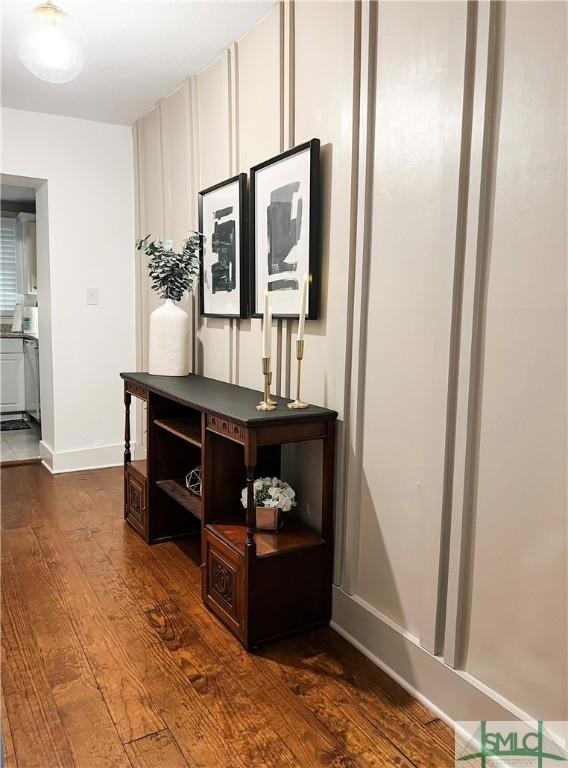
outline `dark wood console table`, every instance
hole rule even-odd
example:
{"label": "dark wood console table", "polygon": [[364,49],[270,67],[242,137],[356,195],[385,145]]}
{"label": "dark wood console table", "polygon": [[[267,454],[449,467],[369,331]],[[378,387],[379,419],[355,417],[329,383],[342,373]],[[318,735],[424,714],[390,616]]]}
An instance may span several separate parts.
{"label": "dark wood console table", "polygon": [[[333,540],[333,510],[335,431],[337,412],[314,406],[301,410],[289,410],[284,399],[277,399],[278,409],[266,412],[255,410],[262,393],[200,376],[173,377],[155,376],[144,373],[123,373],[125,405],[125,520],[150,544],[200,533],[203,601],[248,648],[314,625],[325,624],[330,620]],[[323,441],[322,462],[321,531],[308,527],[295,515],[290,515],[280,533],[257,531],[253,487],[254,478],[265,476],[280,476],[281,448],[283,444],[316,440]],[[147,461],[132,461],[130,446],[130,408],[132,395],[147,402]],[[185,488],[186,473],[201,465],[202,492],[200,497]],[[248,487],[248,506],[245,512],[240,503],[241,489]]]}

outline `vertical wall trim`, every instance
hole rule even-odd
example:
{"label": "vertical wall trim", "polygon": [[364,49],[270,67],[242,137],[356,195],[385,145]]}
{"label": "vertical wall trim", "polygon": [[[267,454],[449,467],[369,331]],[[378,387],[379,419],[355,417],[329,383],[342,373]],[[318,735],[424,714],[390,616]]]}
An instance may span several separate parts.
{"label": "vertical wall trim", "polygon": [[[201,182],[201,164],[200,145],[199,122],[199,79],[197,75],[191,76],[192,88],[193,121],[192,119],[194,143],[193,147],[194,169],[196,184],[196,191],[199,191]],[[194,369],[197,374],[203,375],[204,365],[204,360],[202,336],[202,330],[204,326],[204,322],[200,312],[199,301],[196,299],[196,321]],[[197,212],[198,208],[197,195],[195,195],[195,200],[196,222],[198,218]]]}
{"label": "vertical wall trim", "polygon": [[[138,252],[135,250],[135,292],[136,300],[135,304],[136,326],[136,360],[137,370],[142,370],[143,360],[143,314],[145,303],[142,296],[142,286],[141,261],[138,257]],[[141,179],[140,156],[139,123],[137,122],[132,126],[134,161],[135,203],[135,240],[142,238],[141,232],[142,228],[141,215],[141,200],[142,188]]]}
{"label": "vertical wall trim", "polygon": [[195,212],[194,200],[196,193],[193,169],[194,164],[193,159],[193,136],[192,113],[191,84],[189,79],[186,79],[183,84],[184,105],[186,129],[187,149],[187,161],[185,171],[188,179],[189,207],[188,213],[189,225],[192,229],[197,229],[197,223],[195,218],[196,210]]}
{"label": "vertical wall trim", "polygon": [[439,547],[434,565],[437,569],[435,585],[427,584],[429,594],[425,597],[420,644],[431,653],[438,654],[443,650],[443,638],[445,618],[450,536],[457,398],[457,390],[460,344],[468,211],[476,54],[478,5],[477,0],[468,0],[467,8],[462,120],[456,225],[451,325],[450,337],[444,466],[444,479]]}
{"label": "vertical wall trim", "polygon": [[[375,142],[375,126],[377,71],[378,9],[377,0],[364,0],[356,5],[360,31],[355,37],[354,95],[359,97],[359,109],[354,105],[354,132],[353,161],[358,166],[352,177],[352,236],[349,271],[348,306],[353,306],[353,313],[348,313],[345,356],[346,366],[344,414],[345,418],[343,455],[345,479],[343,505],[345,517],[343,524],[344,548],[341,581],[342,588],[351,595],[356,591],[358,565],[364,417],[369,274],[372,239],[372,214]],[[357,74],[360,69],[360,89],[357,94]],[[357,40],[360,39],[360,57],[357,53]]]}
{"label": "vertical wall trim", "polygon": [[233,148],[232,155],[233,160],[230,174],[234,175],[241,172],[239,132],[239,73],[238,42],[233,42],[230,47],[232,61],[231,74],[231,90],[232,112],[232,126],[231,139]]}
{"label": "vertical wall trim", "polygon": [[[197,194],[199,190],[199,154],[198,150],[199,144],[198,117],[197,78],[193,75],[186,82],[189,116],[189,135],[190,145],[189,160],[190,166],[189,171],[191,183],[190,187],[191,195],[190,199],[191,211],[191,219],[194,227],[197,231],[198,223]],[[199,372],[199,364],[197,352],[197,334],[200,327],[200,321],[198,291],[196,285],[191,298],[193,325],[192,342],[191,369],[193,373]]]}
{"label": "vertical wall trim", "polygon": [[[228,154],[228,162],[227,177],[234,175],[234,168],[236,167],[235,120],[235,93],[234,84],[235,76],[233,64],[233,48],[232,46],[223,52],[223,58],[226,66],[227,80],[228,118],[228,135],[229,139]],[[232,318],[227,322],[223,320],[223,324],[228,330],[228,379],[229,383],[233,383],[234,356],[234,343],[235,327]]]}
{"label": "vertical wall trim", "polygon": [[229,332],[229,353],[228,357],[229,365],[229,370],[228,383],[234,383],[233,379],[234,359],[234,348],[233,339],[234,335],[233,318],[229,318],[228,330]]}
{"label": "vertical wall trim", "polygon": [[[135,328],[136,350],[136,370],[145,370],[144,357],[144,330],[146,326],[147,303],[143,288],[142,261],[138,251],[134,251],[135,266]],[[140,125],[137,121],[132,128],[134,160],[135,206],[135,240],[141,239],[142,224],[141,220],[142,212],[142,192],[140,146]],[[143,404],[140,399],[135,398],[135,440],[138,445],[145,445],[146,437],[144,431],[144,415]]]}
{"label": "vertical wall trim", "polygon": [[[284,366],[285,374],[284,391],[283,396],[288,399],[291,399],[291,377],[292,355],[292,337],[294,325],[297,325],[296,321],[289,319],[286,322],[286,327],[284,351]],[[294,393],[294,397],[296,397],[296,393]]]}
{"label": "vertical wall trim", "polygon": [[168,211],[170,198],[169,189],[169,174],[167,168],[167,154],[165,140],[166,129],[165,127],[167,122],[164,118],[165,105],[164,99],[160,99],[156,107],[158,116],[160,157],[161,179],[162,184],[161,207],[161,230],[159,235],[161,239],[166,238],[166,228],[169,217]]}
{"label": "vertical wall trim", "polygon": [[471,297],[469,301],[470,315],[462,323],[462,346],[465,352],[460,357],[461,370],[458,375],[458,409],[456,417],[456,456],[452,494],[452,525],[450,544],[444,650],[444,661],[453,667],[463,666],[468,631],[471,594],[471,571],[474,542],[481,404],[482,399],[483,359],[485,331],[487,282],[491,249],[497,155],[502,86],[504,20],[505,4],[497,0],[492,0],[489,12],[486,79],[477,221],[475,245],[474,273],[468,287]]}
{"label": "vertical wall trim", "polygon": [[[350,187],[350,221],[347,290],[347,307],[353,306],[356,257],[358,189],[359,181],[359,144],[361,97],[361,80],[362,72],[361,63],[362,49],[361,44],[362,22],[362,13],[361,0],[355,0],[353,26],[353,76],[352,99],[352,132]],[[351,350],[351,341],[353,337],[352,313],[348,312],[346,319],[346,351],[344,381],[344,413],[343,438],[339,443],[338,470],[337,474],[341,481],[341,493],[337,493],[336,516],[336,545],[334,555],[334,581],[338,584],[342,584],[346,541],[346,521],[348,505],[346,476],[349,462],[349,439],[351,368],[352,361]]]}
{"label": "vertical wall trim", "polygon": [[228,89],[227,93],[228,103],[228,134],[229,138],[228,155],[228,167],[227,172],[229,176],[233,175],[236,163],[234,137],[234,77],[232,57],[232,46],[224,50],[223,57],[226,65],[227,73],[227,81]]}
{"label": "vertical wall trim", "polygon": [[287,53],[286,26],[286,4],[288,0],[280,0],[279,5],[279,28],[280,50],[280,68],[279,75],[280,81],[279,85],[280,91],[280,152],[284,151],[285,145],[285,130],[286,122],[285,115],[287,114],[286,95],[287,84],[285,75],[286,69],[285,65]]}
{"label": "vertical wall trim", "polygon": [[[231,130],[230,134],[231,146],[231,166],[230,175],[232,176],[240,172],[239,122],[239,86],[238,63],[238,43],[234,41],[230,47],[230,59],[231,63],[230,74],[231,120]],[[231,353],[229,382],[239,384],[239,353],[240,323],[239,319],[230,319],[231,332]]]}
{"label": "vertical wall trim", "polygon": [[[295,0],[285,0],[282,4],[283,12],[282,21],[284,37],[283,42],[282,73],[283,92],[282,135],[281,152],[295,146]],[[297,324],[295,320],[279,321],[278,351],[282,372],[279,393],[286,398],[290,398],[291,381],[292,339],[293,329]]]}
{"label": "vertical wall trim", "polygon": [[295,144],[295,0],[290,0],[289,7],[289,75],[289,118],[288,122],[289,138],[289,145],[291,149]]}
{"label": "vertical wall trim", "polygon": [[[141,357],[140,362],[142,367],[141,370],[145,370],[147,363],[147,339],[146,324],[148,312],[148,299],[146,285],[146,276],[144,272],[143,257],[139,252],[137,261],[139,285],[140,319],[141,325],[140,329]],[[137,122],[138,170],[138,176],[140,181],[139,188],[139,213],[140,235],[145,237],[146,215],[145,185],[143,184],[145,160],[144,155],[143,128],[140,118]]]}
{"label": "vertical wall trim", "polygon": [[[189,210],[187,211],[189,228],[196,230],[198,226],[196,225],[193,201],[196,196],[192,167],[193,167],[192,138],[192,119],[191,88],[189,79],[186,79],[182,85],[184,101],[185,123],[185,129],[187,148],[187,159],[185,171],[188,184],[188,199]],[[188,296],[188,303],[187,310],[190,316],[190,371],[194,371],[195,339],[196,330],[195,319],[195,311],[196,285]]]}
{"label": "vertical wall trim", "polygon": [[[228,177],[235,175],[238,163],[238,155],[237,134],[238,126],[237,105],[238,101],[237,94],[237,84],[238,80],[236,54],[236,43],[232,43],[226,51],[228,83],[229,148],[229,160]],[[235,352],[238,333],[238,323],[231,317],[228,322],[229,340],[229,372],[228,379],[229,383],[235,383],[235,375],[236,359]]]}
{"label": "vertical wall trim", "polygon": [[282,389],[282,372],[283,368],[282,363],[283,333],[282,320],[276,320],[276,336],[275,375],[273,383],[273,387],[274,393],[278,396],[283,396]]}
{"label": "vertical wall trim", "polygon": [[[287,21],[289,0],[280,0],[278,8],[279,18],[279,94],[280,98],[279,145],[280,152],[285,150],[289,108],[289,94],[288,89],[289,81],[287,77],[287,62],[289,54],[289,42]],[[281,319],[276,319],[276,349],[275,362],[273,366],[275,373],[273,384],[273,390],[278,396],[282,396],[283,368],[282,354],[283,346],[283,323]]]}
{"label": "vertical wall trim", "polygon": [[162,183],[162,231],[161,235],[162,239],[166,238],[171,238],[170,226],[171,196],[171,178],[169,158],[167,149],[169,141],[167,112],[168,110],[167,99],[163,98],[159,100],[157,107],[159,116],[160,136],[161,171]]}

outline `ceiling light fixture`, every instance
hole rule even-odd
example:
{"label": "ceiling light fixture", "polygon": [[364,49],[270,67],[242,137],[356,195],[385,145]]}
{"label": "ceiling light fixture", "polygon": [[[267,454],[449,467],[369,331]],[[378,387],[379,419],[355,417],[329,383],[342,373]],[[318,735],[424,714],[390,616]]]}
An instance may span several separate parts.
{"label": "ceiling light fixture", "polygon": [[33,9],[33,18],[29,27],[24,34],[19,44],[19,57],[27,69],[38,78],[51,83],[66,83],[78,76],[84,65],[86,58],[86,43],[81,30],[71,17],[65,11],[53,4],[52,0],[47,0]]}

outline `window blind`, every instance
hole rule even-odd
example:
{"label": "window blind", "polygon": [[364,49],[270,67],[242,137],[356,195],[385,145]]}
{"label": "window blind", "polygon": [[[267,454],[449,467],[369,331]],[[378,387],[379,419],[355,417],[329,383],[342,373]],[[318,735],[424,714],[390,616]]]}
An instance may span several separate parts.
{"label": "window blind", "polygon": [[2,217],[0,231],[0,314],[9,314],[13,313],[16,301],[17,285],[16,254],[16,219]]}

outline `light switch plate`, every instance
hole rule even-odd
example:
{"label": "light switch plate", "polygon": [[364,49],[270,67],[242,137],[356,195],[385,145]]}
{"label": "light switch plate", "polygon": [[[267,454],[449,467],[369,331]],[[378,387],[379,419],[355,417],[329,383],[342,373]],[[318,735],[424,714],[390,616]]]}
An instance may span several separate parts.
{"label": "light switch plate", "polygon": [[86,305],[98,305],[98,288],[87,288],[87,296]]}

